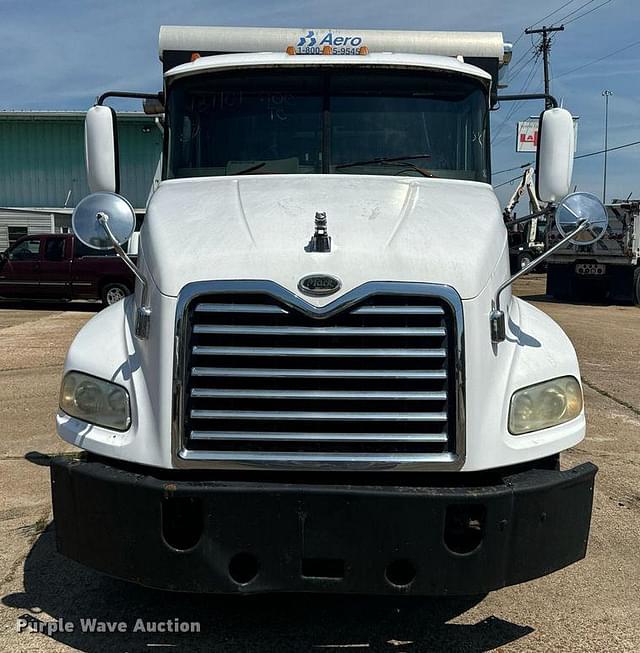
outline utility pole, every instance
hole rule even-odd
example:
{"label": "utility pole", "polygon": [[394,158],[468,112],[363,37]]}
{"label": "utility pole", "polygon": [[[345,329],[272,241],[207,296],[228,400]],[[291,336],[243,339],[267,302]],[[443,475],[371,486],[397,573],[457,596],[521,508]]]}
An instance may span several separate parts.
{"label": "utility pole", "polygon": [[605,99],[605,124],[604,147],[604,159],[603,182],[603,194],[602,199],[603,203],[606,203],[607,169],[607,161],[608,139],[608,119],[609,97],[614,94],[609,90],[603,90],[602,95]]}
{"label": "utility pole", "polygon": [[[564,26],[562,25],[556,27],[548,27],[544,26],[538,29],[525,28],[525,33],[529,35],[542,34],[542,41],[540,47],[543,56],[544,72],[544,89],[547,97],[550,93],[549,66],[549,59],[551,40],[549,36],[550,33],[564,31]],[[548,98],[545,102],[545,108],[547,109],[551,108],[551,104]]]}

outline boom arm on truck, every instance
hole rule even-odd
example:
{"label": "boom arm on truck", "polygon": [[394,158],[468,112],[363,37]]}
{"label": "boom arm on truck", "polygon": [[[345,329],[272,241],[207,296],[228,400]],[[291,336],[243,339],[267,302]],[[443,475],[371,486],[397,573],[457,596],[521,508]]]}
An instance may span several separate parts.
{"label": "boom arm on truck", "polygon": [[[545,250],[546,244],[545,232],[549,217],[537,195],[534,180],[535,171],[534,167],[528,167],[524,172],[518,185],[502,212],[508,231],[511,267],[513,271],[522,269],[530,263]],[[515,219],[515,208],[526,192],[529,199],[529,215],[519,219]]]}

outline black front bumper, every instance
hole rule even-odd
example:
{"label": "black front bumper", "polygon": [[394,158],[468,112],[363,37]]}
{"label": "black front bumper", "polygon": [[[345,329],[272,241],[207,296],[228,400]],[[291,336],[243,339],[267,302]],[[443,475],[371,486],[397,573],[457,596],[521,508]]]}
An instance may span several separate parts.
{"label": "black front bumper", "polygon": [[149,586],[173,590],[216,593],[294,591],[383,594],[397,592],[427,595],[477,594],[540,577],[585,557],[589,529],[596,467],[588,462],[570,470],[532,469],[495,477],[491,483],[468,484],[481,477],[459,473],[438,477],[438,484],[429,487],[331,484],[297,483],[199,479],[178,474],[168,480],[147,469],[126,470],[101,461],[81,461],[59,458],[52,462],[52,492],[58,550],[64,555],[107,574]]}

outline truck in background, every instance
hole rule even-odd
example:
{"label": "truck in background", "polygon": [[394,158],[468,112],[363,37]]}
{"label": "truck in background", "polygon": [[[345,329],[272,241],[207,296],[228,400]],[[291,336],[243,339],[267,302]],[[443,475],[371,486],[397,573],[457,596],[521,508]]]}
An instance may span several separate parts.
{"label": "truck in background", "polygon": [[[547,294],[561,300],[601,298],[606,297],[613,301],[632,301],[635,305],[640,306],[640,201],[618,200],[607,206],[609,217],[609,224],[606,235],[595,243],[585,245],[568,243],[554,252],[549,258],[547,264]],[[548,245],[553,246],[563,237],[556,227],[552,226],[548,233]]]}
{"label": "truck in background", "polygon": [[[22,238],[0,255],[0,298],[23,299],[72,300],[78,299],[102,301],[105,306],[109,306],[129,295],[133,291],[135,278],[128,266],[112,250],[97,250],[86,246],[71,234],[33,234]],[[126,247],[128,254],[135,260],[137,256],[137,233],[130,240]]]}
{"label": "truck in background", "polygon": [[578,359],[568,337],[547,315],[511,294],[510,270],[507,232],[491,180],[489,111],[508,100],[547,99],[538,146],[537,196],[555,204],[564,244],[590,229],[600,235],[606,215],[599,201],[569,192],[574,152],[572,116],[549,95],[499,96],[500,79],[511,55],[501,33],[191,27],[163,27],[159,36],[164,85],[160,94],[106,91],[86,115],[87,174],[92,192],[73,212],[76,237],[93,247],[114,247],[119,255],[136,222],[118,188],[116,115],[105,103],[111,96],[141,97],[161,110],[165,138],[162,177],[150,197],[140,240],[135,294],[97,314],[77,334],[66,359],[56,422],[59,436],[83,450],[83,455],[53,459],[51,466],[56,542],[60,553],[100,571],[138,583],[172,590],[225,593],[289,591],[444,595],[479,594],[548,574],[581,559],[586,553],[596,469],[591,462],[561,470],[559,454],[585,438],[585,417]]}

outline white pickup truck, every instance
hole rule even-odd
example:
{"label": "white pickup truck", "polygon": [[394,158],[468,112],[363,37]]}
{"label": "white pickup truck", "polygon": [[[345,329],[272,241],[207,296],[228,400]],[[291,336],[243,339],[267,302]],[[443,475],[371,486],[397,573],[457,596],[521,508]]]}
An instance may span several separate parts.
{"label": "white pickup truck", "polygon": [[[569,338],[548,316],[511,294],[507,233],[490,180],[490,110],[515,97],[497,95],[511,51],[500,33],[460,33],[163,27],[159,52],[165,68],[163,91],[157,95],[107,91],[86,115],[87,172],[93,192],[73,212],[74,233],[90,247],[120,249],[133,227],[130,204],[118,194],[116,114],[103,103],[111,96],[142,97],[164,129],[164,153],[141,233],[135,294],[97,314],[80,330],[67,355],[56,422],[59,436],[85,451],[80,457],[55,459],[51,469],[57,544],[60,553],[108,574],[153,587],[215,593],[288,591],[473,595],[538,577],[580,560],[586,553],[596,469],[592,463],[561,470],[558,455],[586,436],[579,366]],[[569,196],[574,142],[571,115],[557,106],[543,112],[538,157],[538,197],[559,206],[556,216],[564,238],[598,237],[603,230],[600,203],[586,195]]]}

